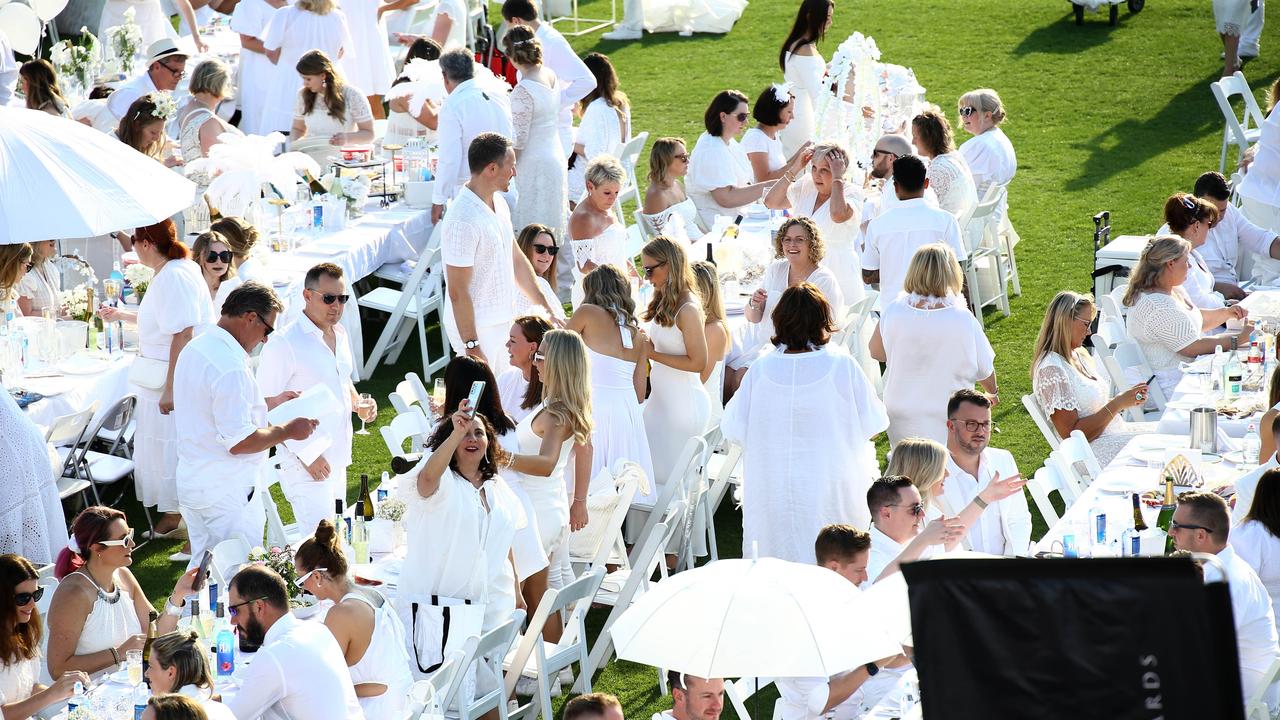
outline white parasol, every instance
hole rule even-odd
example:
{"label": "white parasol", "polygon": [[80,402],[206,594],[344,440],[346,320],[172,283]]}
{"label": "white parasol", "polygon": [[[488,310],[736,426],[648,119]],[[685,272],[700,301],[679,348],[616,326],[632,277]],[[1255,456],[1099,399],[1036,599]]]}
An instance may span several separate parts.
{"label": "white parasol", "polygon": [[112,231],[154,224],[191,206],[196,199],[196,186],[185,178],[108,135],[74,121],[56,117],[43,112],[18,108],[0,108],[0,217],[0,245],[55,239],[99,236]]}

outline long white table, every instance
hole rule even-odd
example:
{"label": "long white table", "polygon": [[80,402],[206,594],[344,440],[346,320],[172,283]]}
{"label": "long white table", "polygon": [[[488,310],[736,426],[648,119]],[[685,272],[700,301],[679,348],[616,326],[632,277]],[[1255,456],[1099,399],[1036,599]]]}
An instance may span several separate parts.
{"label": "long white table", "polygon": [[[1189,372],[1184,375],[1175,388],[1173,395],[1168,400],[1168,404],[1157,425],[1157,432],[1168,434],[1187,434],[1190,430],[1190,409],[1194,407],[1215,407],[1219,400],[1210,394],[1203,392],[1201,384],[1205,375]],[[1243,438],[1250,424],[1257,425],[1264,410],[1260,410],[1248,416],[1230,418],[1219,414],[1218,425],[1219,431],[1232,438]],[[1246,391],[1242,396],[1257,399],[1260,408],[1266,408],[1266,387],[1253,391]]]}
{"label": "long white table", "polygon": [[43,428],[48,428],[57,418],[84,410],[96,402],[97,410],[91,424],[101,417],[115,402],[128,393],[128,371],[134,357],[132,351],[112,355],[103,359],[104,366],[101,371],[87,374],[60,373],[53,367],[35,377],[24,377],[16,379],[13,384],[27,391],[41,394],[45,397],[27,407],[26,411],[31,420]]}

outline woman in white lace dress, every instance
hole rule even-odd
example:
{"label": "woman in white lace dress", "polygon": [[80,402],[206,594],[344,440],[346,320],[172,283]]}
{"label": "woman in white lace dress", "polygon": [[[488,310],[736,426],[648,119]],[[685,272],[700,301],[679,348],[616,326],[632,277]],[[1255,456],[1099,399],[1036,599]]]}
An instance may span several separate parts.
{"label": "woman in white lace dress", "polygon": [[1193,304],[1182,286],[1189,272],[1188,258],[1192,245],[1183,238],[1170,235],[1152,239],[1141,254],[1138,265],[1131,272],[1129,285],[1122,301],[1129,310],[1126,319],[1128,333],[1137,342],[1166,396],[1170,395],[1182,376],[1180,363],[1193,360],[1199,355],[1213,353],[1215,348],[1231,349],[1233,341],[1246,346],[1252,331],[1252,324],[1246,321],[1240,333],[1228,333],[1206,336],[1207,331],[1225,323],[1228,318],[1244,318],[1247,313],[1239,305],[1215,310],[1202,310]]}
{"label": "woman in white lace dress", "polygon": [[789,155],[785,152],[781,136],[794,117],[795,98],[786,84],[774,84],[766,88],[756,99],[752,109],[752,116],[757,124],[745,133],[740,144],[751,164],[755,182],[763,182],[780,178],[786,170],[788,163],[803,151],[804,146]]}
{"label": "woman in white lace dress", "polygon": [[508,55],[520,71],[522,77],[510,94],[511,112],[518,171],[514,180],[518,198],[512,214],[512,225],[518,228],[535,223],[548,226],[556,237],[564,237],[568,204],[566,159],[562,145],[557,142],[561,92],[559,80],[543,62],[543,49],[530,27],[516,26],[509,30],[503,41]]}
{"label": "woman in white lace dress", "polygon": [[311,155],[323,167],[329,155],[344,146],[370,143],[374,140],[373,117],[370,106],[362,91],[346,83],[329,57],[320,51],[312,51],[303,55],[296,64],[296,72],[302,78],[302,87],[297,93],[290,140],[293,148]]}
{"label": "woman in white lace dress", "polygon": [[[700,226],[697,209],[692,200],[687,195],[681,180],[688,172],[690,156],[683,140],[675,137],[664,137],[655,141],[650,152],[648,183],[639,217],[639,221],[648,235],[666,235],[680,239],[688,239],[700,236],[707,229]],[[673,217],[678,218],[677,223],[670,222]]]}
{"label": "woman in white lace dress", "polygon": [[77,681],[87,688],[89,684],[88,675],[80,671],[65,672],[50,688],[37,683],[41,673],[41,638],[46,631],[37,604],[48,589],[38,585],[38,573],[30,561],[17,554],[0,554],[0,595],[12,599],[4,604],[6,609],[0,616],[0,718],[24,719],[35,715],[37,711],[65,701],[71,696]]}
{"label": "woman in white lace dress", "polygon": [[574,307],[582,303],[582,279],[598,265],[614,264],[625,276],[639,283],[633,260],[626,253],[627,233],[624,225],[618,221],[613,209],[625,178],[625,172],[618,160],[606,155],[595,158],[587,168],[586,177],[587,195],[575,208],[570,218],[568,231],[570,256],[573,263],[574,286],[572,290]]}
{"label": "woman in white lace dress", "polygon": [[974,179],[966,161],[956,149],[950,124],[937,106],[931,106],[912,118],[912,141],[920,154],[929,159],[928,179],[930,188],[935,191],[940,207],[958,218],[962,217],[976,206],[979,200]]}
{"label": "woman in white lace dress", "polygon": [[834,4],[833,0],[802,0],[791,30],[780,51],[779,62],[785,81],[789,83],[796,98],[794,117],[782,134],[783,149],[789,154],[794,153],[805,143],[813,140],[819,100],[826,91],[822,80],[826,72],[826,63],[816,46],[832,23]]}
{"label": "woman in white lace dress", "polygon": [[1128,423],[1119,415],[1128,408],[1143,406],[1149,391],[1145,383],[1140,383],[1115,396],[1111,395],[1110,384],[1098,371],[1089,353],[1082,345],[1098,312],[1091,296],[1061,290],[1051,302],[1040,329],[1031,365],[1033,392],[1042,410],[1048,417],[1060,439],[1079,429],[1085,436],[1101,464],[1106,465],[1134,435],[1155,432],[1154,423]]}
{"label": "woman in white lace dress", "polygon": [[631,112],[628,98],[618,89],[619,79],[608,57],[600,53],[593,52],[584,57],[583,61],[596,80],[596,87],[580,101],[579,106],[582,116],[575,137],[575,142],[569,177],[570,199],[575,203],[585,189],[584,172],[589,161],[602,154],[618,157],[620,149],[631,137]]}

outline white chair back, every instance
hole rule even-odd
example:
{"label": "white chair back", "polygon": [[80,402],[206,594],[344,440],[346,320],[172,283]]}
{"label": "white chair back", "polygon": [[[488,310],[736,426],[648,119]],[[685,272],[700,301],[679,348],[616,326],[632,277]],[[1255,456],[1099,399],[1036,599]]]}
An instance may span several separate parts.
{"label": "white chair back", "polygon": [[1086,438],[1080,430],[1073,430],[1069,436],[1063,439],[1058,448],[1050,454],[1049,461],[1045,464],[1053,464],[1063,481],[1062,487],[1074,496],[1068,499],[1072,502],[1101,475],[1102,469]]}
{"label": "white chair back", "polygon": [[[390,453],[395,456],[418,451],[423,445],[431,431],[431,426],[421,408],[410,406],[407,412],[399,414],[388,424],[380,428],[380,432]],[[410,447],[406,449],[405,444],[406,440],[411,440]]]}
{"label": "white chair back", "polygon": [[426,317],[434,312],[443,320],[443,267],[438,246],[430,241],[401,288],[377,287],[356,300],[358,307],[387,313],[389,317],[361,369],[360,377],[367,380],[384,358],[392,365],[397,361],[416,325],[425,376],[429,376],[448,362],[448,350],[433,358],[428,350]]}
{"label": "white chair back", "polygon": [[[1118,322],[1123,326],[1126,315],[1124,307],[1120,301],[1128,284],[1119,286],[1110,293],[1103,294],[1097,299],[1100,310],[1101,320],[1105,322]],[[1120,291],[1117,295],[1116,290]]]}
{"label": "white chair back", "polygon": [[416,681],[410,689],[406,720],[435,720],[443,717],[455,698],[448,696],[449,689],[454,686],[454,681],[460,673],[468,647],[474,648],[479,642],[479,637],[470,637],[464,644],[462,649],[450,653],[440,667],[426,679]]}
{"label": "white chair back", "polygon": [[744,677],[736,680],[726,680],[724,684],[725,688],[725,695],[740,720],[752,720],[746,702],[754,695],[762,691],[774,682],[772,678]]}
{"label": "white chair back", "polygon": [[[689,479],[697,476],[701,469],[706,448],[706,441],[700,437],[692,437],[686,443],[677,459],[669,476],[661,487],[653,506],[649,508],[633,503],[633,507],[648,509],[648,515],[632,551],[631,562],[635,566],[635,548],[640,546],[657,524],[665,518],[668,510],[678,502],[684,503],[688,493]],[[674,522],[682,532],[684,518]],[[669,552],[676,553],[678,548],[668,548]]]}
{"label": "white chair back", "polygon": [[246,562],[251,549],[248,542],[244,538],[236,537],[219,542],[212,550],[213,557],[212,564],[217,577],[222,581],[224,588],[240,567]]}
{"label": "white chair back", "polygon": [[731,486],[734,482],[734,473],[741,463],[743,452],[742,447],[734,443],[726,443],[720,452],[714,452],[708,460],[708,472],[709,488],[703,495],[702,505],[706,532],[706,544],[712,562],[718,560],[718,541],[716,533],[714,518],[720,504],[728,493]]}
{"label": "white chair back", "polygon": [[[1140,347],[1136,342],[1130,340],[1116,344],[1107,366],[1108,373],[1117,389],[1126,389],[1155,375]],[[1152,382],[1147,390],[1149,395],[1146,405],[1147,410],[1153,409],[1157,414],[1162,413],[1168,400],[1157,382]]]}
{"label": "white chair back", "polygon": [[1036,506],[1048,527],[1052,528],[1059,520],[1060,516],[1050,497],[1051,493],[1058,491],[1065,501],[1065,493],[1061,492],[1062,484],[1057,475],[1056,469],[1049,464],[1037,470],[1026,486]]}
{"label": "white chair back", "polygon": [[[960,229],[967,257],[962,264],[968,287],[970,308],[981,321],[983,307],[996,304],[1007,317],[1010,313],[1004,282],[1004,266],[998,246],[999,217],[998,212],[1004,188],[994,185],[989,188],[965,224]],[[990,296],[983,296],[979,279],[979,268],[985,264],[994,264],[996,276],[995,288]]]}
{"label": "white chair back", "polygon": [[[1241,156],[1260,135],[1260,129],[1264,122],[1264,117],[1249,85],[1242,72],[1238,70],[1231,76],[1222,78],[1210,84],[1210,88],[1224,118],[1224,128],[1219,171],[1225,173],[1228,150],[1232,143],[1236,146]],[[1241,116],[1237,116],[1231,101],[1237,96],[1242,97],[1244,104],[1244,111]]]}
{"label": "white chair back", "polygon": [[77,444],[96,411],[98,403],[96,399],[89,407],[81,411],[58,417],[51,423],[46,432],[46,442],[55,447]]}
{"label": "white chair back", "polygon": [[502,677],[502,662],[516,640],[519,629],[525,618],[525,611],[517,609],[513,612],[511,619],[477,638],[469,638],[464,644],[460,669],[446,691],[446,697],[450,698],[449,717],[457,716],[461,720],[475,720],[488,712],[496,710],[500,720],[507,720],[507,696],[501,683],[488,692],[471,699],[461,698],[459,692],[464,680],[475,676],[476,669],[480,663],[486,664],[495,679]]}
{"label": "white chair back", "polygon": [[[44,588],[44,594],[37,603],[36,608],[40,618],[45,620],[46,626],[41,634],[40,643],[40,655],[42,659],[48,657],[47,649],[49,634],[47,624],[48,612],[60,581],[51,576],[47,578],[42,578],[37,585]],[[52,679],[49,673],[47,661],[43,660],[39,663],[39,677],[38,682],[46,686],[52,685]]]}
{"label": "white chair back", "polygon": [[1266,697],[1280,674],[1280,658],[1276,658],[1271,664],[1257,684],[1257,688],[1252,695],[1246,699],[1245,720],[1269,720],[1273,717],[1267,704]]}
{"label": "white chair back", "polygon": [[587,570],[619,562],[627,563],[623,531],[623,526],[631,504],[641,482],[648,482],[643,470],[637,463],[623,460],[615,464],[617,471],[602,469],[599,477],[607,474],[612,488],[610,492],[591,493],[587,499],[589,518],[587,526],[570,535],[569,546],[570,559],[572,563],[585,565]]}
{"label": "white chair back", "polygon": [[639,133],[622,145],[618,152],[618,158],[626,173],[626,185],[622,188],[617,200],[614,204],[614,209],[619,221],[625,225],[625,219],[622,208],[625,201],[633,200],[640,205],[640,200],[638,179],[636,170],[640,154],[650,134],[646,131]]}
{"label": "white chair back", "polygon": [[1052,449],[1056,450],[1061,443],[1061,439],[1048,416],[1044,411],[1034,394],[1022,395],[1022,402],[1046,441]]}

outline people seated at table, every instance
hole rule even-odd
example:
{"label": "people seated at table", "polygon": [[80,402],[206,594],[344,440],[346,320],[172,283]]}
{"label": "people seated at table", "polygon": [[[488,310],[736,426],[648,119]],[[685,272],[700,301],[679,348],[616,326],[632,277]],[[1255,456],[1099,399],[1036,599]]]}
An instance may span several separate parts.
{"label": "people seated at table", "polygon": [[[155,273],[137,310],[103,305],[97,311],[104,321],[133,321],[138,328],[139,355],[129,373],[130,391],[139,397],[134,417],[138,428],[134,441],[135,483],[140,501],[145,506],[155,506],[160,514],[151,536],[166,537],[178,527],[180,520],[177,476],[179,437],[174,413],[176,386],[174,373],[177,361],[188,344],[215,320],[208,287],[199,265],[190,260],[190,250],[176,237],[176,228],[170,219],[159,224],[138,228],[133,239],[133,247],[141,262]],[[174,561],[190,560],[180,552]]]}
{"label": "people seated at table", "polygon": [[551,227],[554,235],[564,235],[569,195],[567,183],[567,158],[559,139],[558,125],[561,106],[562,83],[543,61],[543,48],[531,27],[518,26],[509,29],[502,39],[508,56],[516,67],[520,78],[509,94],[512,123],[512,138],[520,170],[513,182],[518,201],[512,211],[514,225],[520,228],[532,223],[541,223]]}
{"label": "people seated at table", "polygon": [[[558,283],[559,253],[562,248],[551,228],[541,224],[533,223],[523,227],[516,239],[517,245],[531,265],[542,298],[551,308],[555,317],[563,321],[566,317],[557,291]],[[518,315],[539,313],[543,309],[543,305],[532,303],[524,294],[516,297]],[[572,255],[566,251],[566,261],[572,262]]]}
{"label": "people seated at table", "polygon": [[139,98],[131,104],[117,126],[115,133],[116,138],[133,149],[170,167],[181,165],[182,161],[180,156],[173,154],[174,145],[165,134],[165,126],[170,117],[167,113],[169,109],[162,103],[162,97],[158,94],[149,94]]}
{"label": "people seated at table", "polygon": [[562,106],[558,124],[560,138],[566,158],[572,153],[574,133],[572,108],[594,88],[596,83],[595,77],[564,36],[549,22],[543,22],[541,18],[551,16],[542,14],[538,3],[534,0],[506,0],[502,3],[501,14],[508,27],[523,26],[533,29],[535,36],[541,44],[546,65],[560,81]]}
{"label": "people seated at table", "polygon": [[[309,114],[311,107],[301,112],[299,92],[305,85],[305,74],[323,75],[323,71],[314,60],[306,64],[305,71],[298,67],[304,57],[318,52],[330,61],[335,76],[341,76],[344,55],[355,53],[346,14],[331,0],[303,0],[292,5],[285,5],[274,13],[268,25],[263,44],[265,54],[274,67],[267,88],[260,129],[264,134],[274,131],[287,132],[296,127],[298,118]],[[337,132],[345,132],[352,121],[358,122],[371,118],[367,100],[358,89],[353,93],[343,87],[330,87],[326,105],[333,106],[343,103],[334,119],[346,124],[328,134],[312,128],[312,136],[328,137]],[[317,81],[312,81],[312,90],[319,90]],[[358,62],[362,59],[352,56],[352,62]]]}
{"label": "people seated at table", "polygon": [[[1224,499],[1211,492],[1193,491],[1180,494],[1168,531],[1176,549],[1216,555],[1224,569],[1230,594],[1243,693],[1245,700],[1251,700],[1262,687],[1262,681],[1272,664],[1280,658],[1280,651],[1272,603],[1267,590],[1256,573],[1232,546],[1228,507]],[[1277,706],[1278,686],[1273,683],[1264,693],[1264,702],[1273,713]]]}
{"label": "people seated at table", "polygon": [[208,291],[213,310],[211,318],[219,315],[222,304],[231,291],[240,286],[243,282],[236,273],[233,264],[234,255],[226,238],[215,231],[211,230],[198,235],[191,248],[192,256],[199,266]]}
{"label": "people seated at table", "polygon": [[721,426],[725,439],[743,446],[743,556],[753,553],[807,564],[812,552],[809,542],[827,524],[842,522],[865,527],[869,520],[865,491],[879,472],[871,440],[888,426],[888,419],[874,389],[855,360],[841,348],[829,347],[830,335],[836,328],[831,307],[815,285],[805,282],[785,290],[772,313],[774,350],[764,354],[751,365],[735,395],[726,406]]}
{"label": "people seated at table", "polygon": [[747,130],[739,144],[751,165],[755,182],[763,182],[780,178],[794,159],[803,152],[804,146],[789,155],[784,152],[781,135],[794,116],[795,98],[787,84],[770,84],[756,99],[752,107],[752,116],[757,125]]}
{"label": "people seated at table", "polygon": [[910,260],[903,283],[903,294],[886,303],[869,345],[870,357],[885,363],[883,398],[889,419],[889,440],[892,445],[906,437],[922,437],[946,442],[946,402],[955,391],[978,383],[996,399],[999,393],[994,364],[994,352],[981,323],[968,309],[962,295],[963,275],[950,246],[935,243],[922,246]]}
{"label": "people seated at table", "polygon": [[600,692],[595,692],[576,696],[566,702],[562,711],[562,720],[625,720],[623,709],[620,700],[612,694]]}
{"label": "people seated at table", "polygon": [[1252,568],[1262,582],[1271,600],[1273,611],[1280,599],[1280,470],[1270,469],[1261,475],[1256,486],[1251,502],[1242,522],[1231,530],[1230,543],[1240,558]]}
{"label": "people seated at table", "polygon": [[53,260],[57,255],[57,240],[31,242],[31,267],[23,275],[16,288],[18,309],[22,316],[39,317],[47,311],[56,319],[62,315],[59,295],[62,290],[62,278],[60,270],[54,264]]}
{"label": "people seated at table", "polygon": [[[219,233],[227,242],[233,254],[232,263],[238,277],[245,283],[255,280],[270,285],[271,278],[261,260],[254,256],[254,250],[259,239],[259,233],[256,227],[243,218],[232,216],[226,216],[213,222],[210,227],[211,231]],[[216,310],[221,311],[220,305]]]}
{"label": "people seated at table", "polygon": [[748,205],[760,201],[766,188],[764,183],[756,182],[750,161],[736,138],[746,126],[749,115],[748,97],[738,90],[726,90],[715,95],[704,114],[704,132],[700,136],[689,159],[688,174],[688,194],[698,211],[699,223],[706,228],[714,226],[718,216],[732,217],[742,213]]}
{"label": "people seated at table", "polygon": [[[496,134],[509,139],[513,134],[511,112],[507,101],[488,92],[475,80],[476,64],[472,54],[463,48],[446,51],[439,60],[446,96],[439,110],[437,122],[437,164],[433,189],[432,224],[439,223],[446,203],[460,194],[473,175],[470,150],[476,138],[482,135]],[[502,188],[502,192],[508,192],[509,180]]]}
{"label": "people seated at table", "polygon": [[1252,222],[1230,201],[1232,189],[1223,174],[1211,170],[1198,177],[1193,188],[1193,194],[1217,207],[1220,216],[1210,229],[1205,244],[1198,249],[1214,278],[1216,289],[1237,299],[1242,298],[1244,291],[1238,286],[1251,278],[1244,270],[1251,265],[1263,270],[1263,277],[1273,277],[1277,274],[1273,269],[1277,267],[1272,261],[1280,259],[1280,239],[1274,231],[1260,227]]}
{"label": "people seated at table", "polygon": [[895,300],[903,289],[903,282],[913,255],[923,246],[932,243],[942,243],[950,246],[958,262],[965,260],[967,255],[956,219],[948,212],[925,202],[924,193],[928,187],[927,170],[919,157],[907,155],[892,162],[894,194],[899,202],[886,209],[882,207],[878,215],[867,225],[861,255],[862,278],[868,284],[879,283],[880,291],[879,307],[883,308]]}
{"label": "people seated at table", "polygon": [[721,281],[715,263],[703,260],[692,264],[704,318],[704,334],[707,344],[707,361],[700,375],[711,402],[710,426],[717,426],[723,414],[725,375],[725,362],[732,345],[732,335],[726,321],[726,315],[720,292]]}
{"label": "people seated at table", "polygon": [[259,387],[265,396],[298,395],[325,387],[330,398],[328,412],[318,417],[317,440],[325,446],[318,454],[303,444],[286,443],[275,449],[281,487],[292,507],[295,518],[302,527],[310,527],[331,516],[335,499],[345,499],[348,470],[352,460],[353,411],[366,422],[376,421],[376,403],[362,403],[351,379],[355,365],[348,336],[341,320],[351,298],[342,267],[328,262],[312,266],[303,278],[303,313],[262,348],[256,375]]}
{"label": "people seated at table", "polygon": [[639,283],[639,278],[635,270],[633,258],[627,255],[628,236],[625,224],[618,220],[614,207],[626,178],[625,170],[616,158],[606,155],[591,159],[584,174],[587,191],[569,218],[567,234],[569,241],[566,245],[569,252],[566,260],[572,262],[574,283],[572,295],[575,308],[582,302],[582,278],[599,265],[611,264],[623,271],[626,277]]}
{"label": "people seated at table", "polygon": [[147,49],[146,70],[114,90],[106,99],[106,109],[118,122],[123,120],[134,102],[144,96],[160,92],[174,92],[180,82],[186,75],[187,55],[179,50],[173,40],[165,38],[152,41]]}
{"label": "people seated at table", "polygon": [[50,687],[38,683],[41,673],[41,641],[47,631],[37,604],[48,589],[38,584],[38,571],[26,558],[15,554],[0,555],[0,597],[5,598],[0,604],[0,716],[8,720],[25,720],[45,708],[67,700],[72,695],[76,681],[87,687],[91,684],[87,673],[77,670],[64,671]]}
{"label": "people seated at table", "polygon": [[1245,320],[1242,330],[1206,336],[1205,333],[1233,318],[1242,320],[1248,313],[1239,305],[1210,310],[1195,307],[1182,286],[1188,274],[1191,243],[1178,236],[1159,236],[1148,242],[1131,274],[1122,302],[1129,309],[1126,319],[1128,334],[1137,342],[1166,397],[1170,396],[1182,375],[1180,364],[1203,354],[1213,354],[1215,347],[1230,351],[1235,345],[1248,346],[1253,324]]}
{"label": "people seated at table", "polygon": [[1217,207],[1208,201],[1195,196],[1180,192],[1172,194],[1165,202],[1163,214],[1165,223],[1157,235],[1173,234],[1186,239],[1192,246],[1188,256],[1188,273],[1182,287],[1194,305],[1203,309],[1217,309],[1226,306],[1225,300],[1243,300],[1244,292],[1235,286],[1218,285],[1207,263],[1199,251],[1206,243],[1208,234],[1221,217]]}
{"label": "people seated at table", "polygon": [[937,106],[930,105],[911,120],[912,142],[921,156],[929,160],[927,178],[938,199],[939,206],[959,219],[978,204],[979,199],[974,178],[964,157],[956,148],[951,127],[946,117]]}
{"label": "people seated at table", "polygon": [[145,708],[139,716],[140,720],[212,720],[212,716],[197,702],[191,698],[176,694],[153,695],[148,698]]}
{"label": "people seated at table", "polygon": [[1099,369],[1083,343],[1090,334],[1097,310],[1092,297],[1065,290],[1058,293],[1049,304],[1037,337],[1032,358],[1032,387],[1035,398],[1059,438],[1067,438],[1074,430],[1081,430],[1099,462],[1106,466],[1136,434],[1156,432],[1152,423],[1129,423],[1120,414],[1130,408],[1142,408],[1150,394],[1145,382],[1141,382],[1116,395],[1111,395],[1111,383]]}
{"label": "people seated at table", "polygon": [[830,0],[803,0],[799,5],[793,24],[779,52],[778,63],[785,79],[796,98],[793,120],[782,133],[784,150],[793,153],[814,137],[819,104],[827,89],[824,83],[827,65],[817,47],[832,23],[835,3]]}
{"label": "people seated at table", "polygon": [[236,627],[241,643],[258,647],[253,660],[237,679],[238,690],[226,703],[236,718],[285,717],[301,720],[363,720],[363,714],[342,649],[331,631],[320,623],[300,619],[290,612],[288,594],[284,580],[273,570],[261,565],[248,565],[238,571],[229,583],[230,622]]}
{"label": "people seated at table", "polygon": [[523,315],[516,318],[510,328],[506,345],[510,368],[497,378],[497,385],[500,390],[502,408],[513,421],[520,422],[542,401],[541,379],[533,359],[545,334],[553,327],[547,319],[539,315]]}
{"label": "people seated at table", "polygon": [[146,679],[153,695],[177,694],[190,699],[201,707],[210,720],[236,720],[228,707],[214,697],[218,695],[209,663],[209,656],[199,635],[192,631],[175,631],[155,637],[152,643],[150,658],[146,666]]}
{"label": "people seated at table", "polygon": [[862,204],[860,191],[847,185],[846,174],[849,166],[848,153],[835,143],[821,143],[804,150],[793,157],[782,176],[769,190],[763,202],[770,209],[791,209],[793,214],[809,218],[820,229],[826,248],[824,263],[835,275],[845,304],[854,304],[865,296],[859,254],[854,245],[860,229],[859,208]]}
{"label": "people seated at table", "polygon": [[[1007,186],[1016,174],[1017,160],[1013,145],[1000,126],[1007,118],[1007,113],[999,96],[994,89],[980,88],[966,93],[960,97],[957,104],[963,129],[973,136],[959,147],[959,153],[967,163],[975,183],[978,198],[985,197],[988,190],[992,185]],[[998,205],[997,222],[1001,222],[1007,210],[1007,194]]]}
{"label": "people seated at table", "polygon": [[355,586],[336,528],[329,519],[321,519],[312,536],[302,542],[294,556],[298,587],[319,600],[333,603],[324,617],[324,625],[332,632],[342,651],[361,707],[368,718],[404,718],[412,682],[405,630],[390,601],[375,589]]}
{"label": "people seated at table", "polygon": [[674,671],[668,671],[667,678],[673,701],[673,709],[659,713],[662,720],[719,720],[724,707],[724,679],[706,679]]}
{"label": "people seated at table", "polygon": [[178,111],[179,145],[184,162],[189,163],[208,156],[210,149],[221,141],[219,137],[225,133],[242,136],[241,130],[220,118],[217,113],[220,103],[233,94],[232,70],[220,60],[210,59],[201,62],[194,70],[188,85],[189,99]]}
{"label": "people seated at table", "polygon": [[[409,97],[401,97],[390,100],[388,104],[389,110],[387,129],[383,139],[384,147],[389,144],[403,144],[412,138],[421,137],[430,141],[436,139],[439,105],[424,98],[422,106],[416,115],[411,111]],[[430,61],[439,59],[442,52],[440,45],[430,38],[418,38],[412,42],[404,60],[406,66],[414,60],[419,59]],[[392,86],[411,81],[403,75],[393,81]]]}
{"label": "people seated at table", "polygon": [[374,139],[373,116],[368,102],[361,90],[346,83],[332,60],[323,51],[313,50],[302,55],[296,63],[296,73],[301,76],[301,88],[297,92],[290,136],[291,147],[304,152],[323,165],[329,156],[335,153],[335,148],[372,143]]}
{"label": "people seated at table", "polygon": [[19,80],[25,99],[25,105],[28,109],[37,110],[59,117],[69,117],[69,105],[59,89],[57,73],[50,62],[42,58],[35,58],[23,64],[19,70]]}
{"label": "people seated at table", "polygon": [[[54,574],[60,581],[53,595],[48,616],[49,635],[46,662],[50,677],[59,677],[66,671],[78,670],[91,674],[120,665],[129,650],[142,650],[153,607],[129,567],[133,562],[134,532],[121,511],[102,506],[90,506],[77,515],[70,528],[71,537],[56,562]],[[186,603],[197,571],[193,568],[180,576],[166,601],[165,610],[156,622],[157,631],[166,632],[174,629]]]}
{"label": "people seated at table", "polygon": [[575,134],[573,151],[569,159],[569,199],[574,203],[586,189],[583,175],[589,160],[603,154],[617,156],[620,149],[632,137],[631,110],[630,101],[619,88],[620,80],[608,56],[597,52],[591,52],[581,59],[595,79],[596,86],[577,104],[582,116]]}
{"label": "people seated at table", "polygon": [[[700,225],[698,209],[692,198],[687,195],[681,179],[689,173],[690,157],[682,138],[664,137],[656,140],[651,148],[645,195],[638,220],[650,236],[663,235],[691,238],[697,238],[705,228]],[[678,215],[682,227],[678,232],[670,226],[670,218]]]}
{"label": "people seated at table", "polygon": [[924,524],[925,506],[919,491],[909,477],[887,475],[872,482],[867,490],[866,501],[872,519],[870,524],[871,550],[866,569],[869,582],[873,583],[899,571],[902,563],[929,558],[940,552],[936,546],[948,546],[958,541],[964,536],[965,529],[961,519],[942,517]]}

